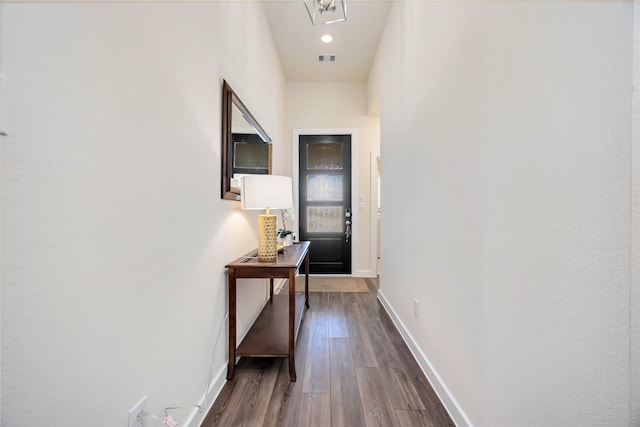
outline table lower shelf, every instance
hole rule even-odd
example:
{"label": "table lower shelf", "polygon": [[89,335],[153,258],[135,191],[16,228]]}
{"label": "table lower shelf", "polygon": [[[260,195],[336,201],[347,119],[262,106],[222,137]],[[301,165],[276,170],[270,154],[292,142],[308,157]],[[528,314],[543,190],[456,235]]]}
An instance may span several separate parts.
{"label": "table lower shelf", "polygon": [[[284,357],[289,356],[289,294],[282,295],[274,295],[272,301],[268,302],[245,337],[237,348],[235,356],[269,357]],[[295,316],[294,323],[295,327],[294,342],[298,335],[305,309],[305,297],[303,293],[297,293],[295,297]]]}

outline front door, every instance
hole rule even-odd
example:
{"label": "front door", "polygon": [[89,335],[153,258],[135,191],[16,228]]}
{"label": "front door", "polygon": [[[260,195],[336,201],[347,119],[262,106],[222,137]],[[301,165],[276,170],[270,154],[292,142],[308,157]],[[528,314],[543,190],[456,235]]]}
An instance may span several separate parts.
{"label": "front door", "polygon": [[351,135],[299,135],[299,166],[300,240],[311,240],[309,273],[342,274],[351,274],[351,231],[353,226],[351,212]]}

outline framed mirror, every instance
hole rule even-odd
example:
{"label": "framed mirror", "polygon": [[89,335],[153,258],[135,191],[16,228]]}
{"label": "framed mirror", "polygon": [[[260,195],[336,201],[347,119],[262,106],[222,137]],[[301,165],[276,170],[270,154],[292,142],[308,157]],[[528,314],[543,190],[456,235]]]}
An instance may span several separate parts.
{"label": "framed mirror", "polygon": [[240,184],[240,177],[249,174],[272,174],[272,141],[226,81],[223,81],[222,103],[222,176],[221,195],[223,199],[234,200],[240,200],[241,189]]}

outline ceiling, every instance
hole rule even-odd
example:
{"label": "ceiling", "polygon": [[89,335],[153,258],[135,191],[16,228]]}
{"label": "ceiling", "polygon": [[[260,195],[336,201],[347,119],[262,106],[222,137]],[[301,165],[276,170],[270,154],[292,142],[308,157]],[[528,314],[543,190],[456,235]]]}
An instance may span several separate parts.
{"label": "ceiling", "polygon": [[[385,25],[392,1],[347,0],[347,21],[314,27],[307,13],[303,0],[266,1],[263,3],[287,82],[319,81],[366,81]],[[336,62],[318,62],[318,54],[336,55]],[[320,37],[325,34],[331,34],[334,42],[327,44],[321,42]]]}

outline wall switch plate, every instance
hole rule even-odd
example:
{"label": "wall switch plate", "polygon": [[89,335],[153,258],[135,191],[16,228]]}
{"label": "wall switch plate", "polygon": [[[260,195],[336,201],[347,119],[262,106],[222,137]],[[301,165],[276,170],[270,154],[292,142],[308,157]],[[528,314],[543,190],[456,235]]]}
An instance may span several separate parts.
{"label": "wall switch plate", "polygon": [[415,297],[413,300],[413,311],[414,317],[418,318],[419,306],[419,302]]}
{"label": "wall switch plate", "polygon": [[145,417],[138,417],[139,414],[143,413],[146,409],[147,400],[147,396],[144,396],[140,401],[129,410],[128,417],[128,427],[146,427]]}

